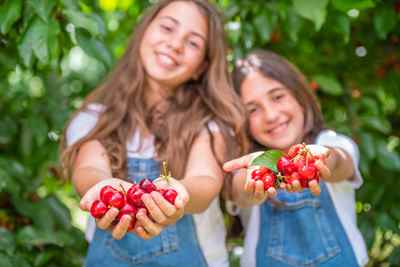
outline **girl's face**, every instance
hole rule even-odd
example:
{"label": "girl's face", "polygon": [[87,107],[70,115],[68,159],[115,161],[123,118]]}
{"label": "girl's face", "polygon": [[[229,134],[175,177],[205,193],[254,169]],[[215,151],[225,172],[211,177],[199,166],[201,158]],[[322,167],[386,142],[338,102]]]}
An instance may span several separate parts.
{"label": "girl's face", "polygon": [[266,77],[256,71],[251,71],[244,80],[241,86],[241,97],[249,114],[250,133],[255,140],[264,146],[275,149],[287,150],[293,144],[301,142],[303,136],[304,126],[304,113],[303,109],[295,98],[288,89],[279,82]]}
{"label": "girl's face", "polygon": [[142,39],[140,47],[140,59],[142,62],[149,82],[169,89],[173,89],[189,80],[193,78],[197,78],[205,68],[206,64],[205,59],[208,36],[208,23],[207,19],[201,12],[198,6],[191,2],[175,1],[163,8],[149,25],[146,30]]}

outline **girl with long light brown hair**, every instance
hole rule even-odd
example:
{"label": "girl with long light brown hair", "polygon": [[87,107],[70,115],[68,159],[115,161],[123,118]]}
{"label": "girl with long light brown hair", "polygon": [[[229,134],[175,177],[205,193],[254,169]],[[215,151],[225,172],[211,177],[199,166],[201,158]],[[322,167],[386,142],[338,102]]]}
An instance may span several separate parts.
{"label": "girl with long light brown hair", "polygon": [[139,211],[133,234],[127,231],[131,218],[125,215],[116,226],[112,224],[119,211],[112,208],[96,222],[97,226],[91,239],[86,266],[229,266],[225,244],[225,229],[218,196],[225,181],[220,163],[241,154],[246,149],[246,138],[243,129],[244,119],[240,101],[233,91],[227,68],[223,23],[214,6],[205,0],[163,0],[152,6],[137,25],[126,51],[108,78],[89,95],[66,127],[62,156],[65,169],[69,174],[78,193],[82,196],[81,208],[87,210],[98,197],[100,189],[105,185],[122,186],[127,190],[133,183],[145,177],[156,179],[160,172],[160,161],[168,161],[173,177],[171,186],[179,193],[175,203],[171,204],[158,193],[144,194],[142,198],[150,214]]}

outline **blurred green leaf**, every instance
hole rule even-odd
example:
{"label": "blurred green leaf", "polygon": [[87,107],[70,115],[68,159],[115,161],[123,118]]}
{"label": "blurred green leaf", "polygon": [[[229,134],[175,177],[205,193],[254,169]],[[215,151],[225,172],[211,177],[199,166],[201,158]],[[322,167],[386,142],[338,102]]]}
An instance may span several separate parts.
{"label": "blurred green leaf", "polygon": [[25,246],[37,246],[50,245],[54,245],[62,247],[66,245],[66,243],[70,242],[71,240],[65,233],[61,232],[51,232],[40,230],[31,226],[26,226],[20,230],[17,234],[17,242]]}
{"label": "blurred green leaf", "polygon": [[70,22],[75,25],[76,28],[81,28],[87,30],[91,35],[95,37],[100,35],[102,31],[98,22],[94,17],[88,14],[85,14],[81,12],[74,10],[65,10],[64,13]]}
{"label": "blurred green leaf", "polygon": [[9,256],[5,254],[0,252],[0,266],[3,267],[15,267],[12,262],[12,258]]}
{"label": "blurred green leaf", "polygon": [[350,39],[350,34],[351,28],[350,21],[349,17],[343,14],[341,14],[336,16],[335,17],[334,24],[333,26],[335,31],[343,36],[343,39],[345,43],[348,43]]}
{"label": "blurred green leaf", "polygon": [[39,267],[46,266],[47,262],[48,264],[50,260],[56,256],[57,256],[57,253],[53,250],[42,251],[35,259],[34,264],[35,267]]}
{"label": "blurred green leaf", "polygon": [[0,145],[6,145],[10,143],[15,137],[15,136],[17,132],[17,126],[15,121],[14,121],[9,117],[3,117],[1,121],[0,119]]}
{"label": "blurred green leaf", "polygon": [[375,6],[375,4],[373,0],[331,0],[332,5],[337,9],[341,11],[346,12],[351,9],[364,9],[371,8]]}
{"label": "blurred green leaf", "polygon": [[376,156],[376,150],[373,136],[371,134],[367,133],[361,133],[360,136],[361,137],[360,148],[363,153],[362,152],[362,156],[364,156],[369,160],[371,160],[375,158]]}
{"label": "blurred green leaf", "polygon": [[293,42],[297,42],[298,40],[298,35],[300,31],[302,24],[302,20],[295,11],[291,8],[292,9],[288,9],[288,11],[287,20],[285,21],[284,28],[285,30],[288,34],[290,38]]}
{"label": "blurred green leaf", "polygon": [[292,0],[294,5],[294,8],[299,15],[314,22],[316,31],[319,31],[323,24],[324,24],[326,17],[326,10],[329,0]]}
{"label": "blurred green leaf", "polygon": [[3,2],[1,7],[0,5],[0,32],[3,34],[7,34],[10,30],[14,23],[21,17],[22,1],[23,0],[6,0],[4,4]]}
{"label": "blurred green leaf", "polygon": [[391,131],[391,126],[389,122],[384,118],[376,116],[363,116],[360,118],[364,126],[382,133],[387,134]]}
{"label": "blurred green leaf", "polygon": [[83,32],[81,31],[77,31],[76,35],[78,44],[87,54],[100,61],[105,64],[109,69],[113,63],[113,59],[111,54],[107,48],[105,47],[103,43],[89,36]]}
{"label": "blurred green leaf", "polygon": [[397,20],[395,11],[392,7],[384,6],[377,10],[375,14],[374,15],[374,27],[377,34],[380,39],[385,39],[388,33],[392,31],[395,28],[396,24],[396,20]]}
{"label": "blurred green leaf", "polygon": [[255,17],[254,22],[255,25],[257,30],[263,42],[267,42],[270,40],[272,32],[273,32],[277,22],[277,17],[266,10],[264,10],[261,14]]}
{"label": "blurred green leaf", "polygon": [[332,95],[337,96],[342,94],[343,93],[343,89],[341,85],[338,81],[334,76],[319,74],[321,75],[316,75],[312,78],[321,86],[321,90],[326,93]]}
{"label": "blurred green leaf", "polygon": [[28,3],[30,4],[30,8],[33,8],[38,16],[44,21],[47,22],[50,17],[51,14],[50,14],[56,3],[55,4],[55,0],[29,0]]}
{"label": "blurred green leaf", "polygon": [[29,27],[22,37],[21,43],[18,48],[19,49],[19,53],[22,59],[25,66],[29,67],[32,63],[32,55],[35,55],[37,59],[43,63],[47,63],[49,58],[48,43],[48,33],[49,29],[47,24],[37,17],[34,20]]}
{"label": "blurred green leaf", "polygon": [[274,172],[278,172],[277,165],[278,160],[283,156],[283,152],[278,150],[270,150],[266,151],[254,159],[251,163],[252,166],[264,166],[274,171]]}
{"label": "blurred green leaf", "polygon": [[377,147],[378,157],[377,157],[379,164],[383,167],[388,170],[396,171],[400,171],[400,156],[396,153],[387,149],[387,145],[385,141],[381,140],[380,139],[377,143]]}
{"label": "blurred green leaf", "polygon": [[12,233],[6,229],[1,227],[0,228],[0,251],[3,252],[7,252],[7,254],[10,254],[14,252],[16,247],[15,239]]}

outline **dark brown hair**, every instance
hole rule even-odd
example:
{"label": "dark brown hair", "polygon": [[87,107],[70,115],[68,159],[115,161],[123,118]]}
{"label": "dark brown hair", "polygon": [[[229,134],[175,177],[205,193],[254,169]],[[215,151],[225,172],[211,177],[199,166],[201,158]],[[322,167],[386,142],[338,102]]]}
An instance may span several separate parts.
{"label": "dark brown hair", "polygon": [[[245,124],[244,110],[238,97],[234,92],[227,68],[225,38],[223,25],[220,15],[213,5],[204,0],[163,0],[152,6],[142,17],[135,29],[125,53],[105,82],[96,88],[85,100],[82,106],[75,114],[71,120],[80,112],[88,109],[88,105],[92,103],[99,103],[105,108],[99,116],[96,126],[84,137],[71,146],[67,147],[65,141],[62,141],[62,156],[64,169],[70,170],[81,145],[90,140],[99,140],[106,149],[111,161],[112,172],[115,177],[125,178],[127,157],[126,144],[136,130],[140,130],[141,134],[153,133],[155,137],[155,143],[159,159],[167,160],[174,176],[181,179],[185,171],[187,158],[194,140],[201,130],[207,127],[208,121],[213,121],[218,125],[226,144],[226,153],[223,159],[217,158],[220,162],[239,155],[245,151],[247,141],[244,128]],[[208,67],[198,79],[189,81],[175,90],[174,95],[166,100],[166,104],[160,118],[153,119],[152,112],[145,104],[145,73],[139,55],[139,48],[144,33],[148,26],[162,9],[174,1],[181,1],[194,3],[208,20],[208,39],[206,57]]]}
{"label": "dark brown hair", "polygon": [[324,123],[323,118],[318,101],[309,87],[305,76],[301,73],[297,67],[281,56],[273,52],[261,50],[255,50],[247,55],[243,60],[238,60],[233,71],[233,81],[236,92],[240,95],[241,93],[241,86],[250,70],[257,71],[265,77],[278,81],[288,89],[298,102],[304,111],[304,128],[303,141],[309,143],[313,142],[317,135],[323,128]]}

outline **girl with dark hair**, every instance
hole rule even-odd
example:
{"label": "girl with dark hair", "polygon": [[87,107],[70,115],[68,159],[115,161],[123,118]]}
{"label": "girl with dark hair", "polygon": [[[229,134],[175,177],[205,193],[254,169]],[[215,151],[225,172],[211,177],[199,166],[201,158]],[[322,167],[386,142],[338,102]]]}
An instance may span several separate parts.
{"label": "girl with dark hair", "polygon": [[264,51],[256,51],[249,54],[245,59],[238,61],[233,73],[235,89],[240,96],[247,109],[249,124],[249,133],[254,141],[253,150],[279,149],[287,152],[292,145],[304,142],[319,145],[314,147],[324,151],[325,161],[319,161],[315,163],[321,175],[319,197],[312,193],[313,187],[297,192],[289,192],[281,189],[264,191],[263,182],[251,179],[250,172],[245,171],[257,153],[247,155],[224,164],[224,170],[229,172],[237,170],[234,179],[232,196],[235,202],[241,207],[253,206],[249,209],[242,209],[242,213],[246,232],[244,253],[242,259],[242,266],[249,267],[258,266],[282,267],[297,266],[319,266],[323,267],[344,266],[364,266],[368,259],[365,243],[356,223],[355,204],[355,190],[361,186],[362,178],[358,170],[359,155],[357,146],[350,138],[323,127],[323,118],[316,98],[308,87],[304,75],[294,66],[285,59],[275,53]]}

